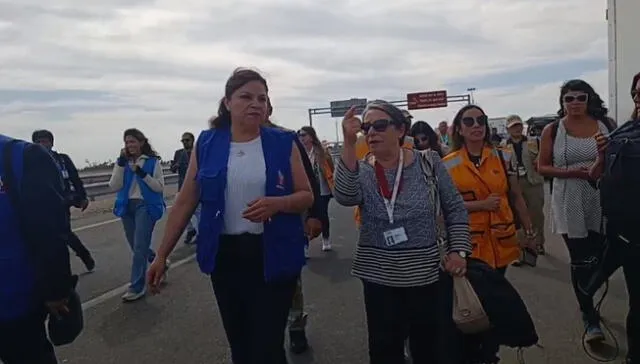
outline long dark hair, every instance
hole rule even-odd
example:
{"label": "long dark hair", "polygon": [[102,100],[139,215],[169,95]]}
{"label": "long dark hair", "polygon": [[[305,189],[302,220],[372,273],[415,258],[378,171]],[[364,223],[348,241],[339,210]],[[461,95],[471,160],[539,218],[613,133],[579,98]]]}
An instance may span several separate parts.
{"label": "long dark hair", "polygon": [[[452,146],[451,151],[455,151],[459,150],[463,147],[465,143],[464,138],[460,135],[460,131],[462,119],[465,112],[472,109],[476,109],[486,116],[486,114],[482,108],[478,106],[473,104],[469,104],[461,108],[456,114],[453,120],[452,125],[452,129],[451,138]],[[484,140],[485,144],[491,144],[491,133],[488,122],[485,126],[485,135]]]}
{"label": "long dark hair", "polygon": [[587,104],[587,114],[594,119],[597,120],[606,122],[605,118],[607,118],[608,110],[604,105],[603,101],[590,84],[583,80],[575,79],[566,82],[562,85],[559,100],[559,107],[558,114],[559,118],[564,118],[566,115],[563,104],[563,98],[568,92],[575,91],[586,93],[588,97]]}
{"label": "long dark hair", "polygon": [[266,79],[260,75],[257,71],[245,68],[236,68],[225,84],[225,95],[219,104],[217,116],[209,120],[210,127],[219,128],[229,127],[231,124],[231,115],[224,103],[225,99],[230,99],[234,92],[251,81],[257,81],[263,84],[268,93],[268,87]]}
{"label": "long dark hair", "polygon": [[[640,73],[637,73],[633,78],[631,88],[631,90],[629,91],[633,92],[636,88],[636,86],[640,80]],[[631,120],[635,120],[634,121],[638,119],[640,115],[639,116],[640,111],[634,101],[634,107],[633,112],[631,116]]]}
{"label": "long dark hair", "polygon": [[429,148],[435,151],[443,158],[443,153],[441,145],[438,136],[434,130],[429,124],[424,121],[417,121],[412,125],[410,130],[409,135],[414,138],[418,135],[423,134],[426,136],[429,144]]}
{"label": "long dark hair", "polygon": [[131,128],[124,131],[123,139],[126,139],[127,136],[130,136],[142,143],[141,153],[150,157],[158,157],[158,155],[152,147],[145,135],[138,129],[134,128]]}
{"label": "long dark hair", "polygon": [[299,130],[304,132],[310,136],[312,141],[312,145],[314,146],[314,151],[318,154],[319,160],[323,160],[326,156],[324,152],[324,148],[317,135],[317,133],[313,127],[309,126],[304,126]]}

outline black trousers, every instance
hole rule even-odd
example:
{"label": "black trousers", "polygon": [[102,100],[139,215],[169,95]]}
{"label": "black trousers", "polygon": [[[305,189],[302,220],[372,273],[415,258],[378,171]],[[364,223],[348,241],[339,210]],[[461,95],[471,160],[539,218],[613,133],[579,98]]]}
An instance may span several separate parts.
{"label": "black trousers", "polygon": [[216,260],[216,268],[211,277],[213,287],[226,335],[231,348],[233,364],[287,364],[284,348],[284,336],[298,275],[271,282],[265,282],[264,273],[262,236],[258,235],[243,234],[234,236],[228,235],[222,236]]}
{"label": "black trousers", "polygon": [[46,332],[45,325],[46,313],[42,311],[30,314],[22,318],[10,321],[0,322],[0,362],[7,364],[58,364],[52,344],[49,341]]}
{"label": "black trousers", "polygon": [[587,264],[594,257],[599,257],[603,244],[603,236],[597,232],[589,231],[589,235],[585,238],[569,238],[566,234],[562,235],[569,252],[571,263],[571,277],[572,283],[577,300],[585,321],[590,324],[599,324],[599,316],[594,307],[593,296],[586,295],[578,288],[578,284],[586,285],[590,278],[594,269]]}
{"label": "black trousers", "polygon": [[634,241],[624,240],[620,238],[620,228],[613,222],[607,224],[607,235],[611,242],[617,244],[621,247],[622,266],[629,298],[629,309],[626,322],[627,337],[629,350],[628,357],[637,360],[640,358],[640,241]]}
{"label": "black trousers", "polygon": [[330,201],[332,197],[331,195],[326,195],[324,196],[320,196],[321,215],[320,217],[322,225],[322,237],[329,240],[330,234],[330,220],[328,210]]}
{"label": "black trousers", "polygon": [[404,341],[408,335],[411,356],[414,364],[457,364],[461,360],[457,357],[460,353],[459,342],[455,326],[452,319],[452,279],[441,279],[440,282],[424,286],[404,288],[385,286],[363,280],[365,305],[368,329],[369,352],[370,364],[404,364]]}
{"label": "black trousers", "polygon": [[[83,244],[77,235],[69,228],[68,236],[68,240],[67,245],[74,251],[77,256],[83,260],[87,259],[91,257],[89,250]],[[70,219],[70,212],[69,210],[68,218]]]}

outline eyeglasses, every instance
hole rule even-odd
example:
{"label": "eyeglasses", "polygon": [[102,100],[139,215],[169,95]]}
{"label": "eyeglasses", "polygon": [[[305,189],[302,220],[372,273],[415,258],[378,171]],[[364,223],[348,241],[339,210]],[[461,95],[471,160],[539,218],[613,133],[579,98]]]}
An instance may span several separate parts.
{"label": "eyeglasses", "polygon": [[488,117],[485,115],[481,115],[476,118],[470,117],[463,117],[461,120],[462,124],[463,124],[467,127],[471,127],[476,123],[480,126],[484,126],[486,125],[488,121]]}
{"label": "eyeglasses", "polygon": [[631,91],[631,98],[634,99],[639,95],[640,95],[640,91],[636,89],[635,89]]}
{"label": "eyeglasses", "polygon": [[586,94],[583,94],[575,96],[573,95],[566,95],[563,97],[564,103],[568,103],[577,102],[575,101],[582,103],[586,102],[588,99],[588,95]]}
{"label": "eyeglasses", "polygon": [[369,123],[362,123],[361,126],[362,131],[367,135],[369,131],[372,127],[376,132],[383,132],[387,129],[389,125],[396,124],[394,121],[385,119],[380,119]]}

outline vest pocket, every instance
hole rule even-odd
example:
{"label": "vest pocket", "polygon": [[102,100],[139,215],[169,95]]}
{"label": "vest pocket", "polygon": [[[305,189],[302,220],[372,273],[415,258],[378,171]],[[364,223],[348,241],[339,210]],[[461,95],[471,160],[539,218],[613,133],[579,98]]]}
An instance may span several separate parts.
{"label": "vest pocket", "polygon": [[491,233],[493,237],[498,243],[512,245],[514,241],[516,234],[516,229],[513,223],[507,224],[495,224],[491,226]]}

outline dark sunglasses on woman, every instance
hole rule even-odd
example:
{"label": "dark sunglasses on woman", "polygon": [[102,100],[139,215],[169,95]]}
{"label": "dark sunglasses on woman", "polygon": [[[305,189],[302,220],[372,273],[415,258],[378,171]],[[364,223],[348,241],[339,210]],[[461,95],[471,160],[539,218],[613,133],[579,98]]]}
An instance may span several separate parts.
{"label": "dark sunglasses on woman", "polygon": [[582,103],[586,102],[588,99],[588,95],[584,94],[576,96],[572,95],[565,95],[563,99],[565,103],[571,103],[575,101]]}
{"label": "dark sunglasses on woman", "polygon": [[486,115],[482,115],[476,118],[470,117],[465,117],[461,119],[461,122],[467,127],[471,127],[476,123],[480,126],[484,126],[486,125],[488,121],[488,117]]}
{"label": "dark sunglasses on woman", "polygon": [[387,129],[389,125],[397,125],[398,123],[391,120],[384,119],[380,119],[369,123],[362,123],[361,126],[362,131],[366,134],[368,133],[371,128],[372,128],[377,132],[383,132]]}

